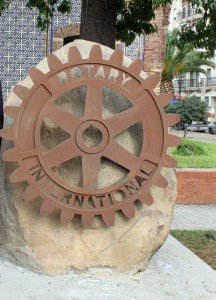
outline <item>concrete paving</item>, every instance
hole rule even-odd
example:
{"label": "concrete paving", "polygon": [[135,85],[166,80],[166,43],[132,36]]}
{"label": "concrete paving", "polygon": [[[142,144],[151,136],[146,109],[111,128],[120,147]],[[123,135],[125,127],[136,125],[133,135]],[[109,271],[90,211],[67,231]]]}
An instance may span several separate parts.
{"label": "concrete paving", "polygon": [[[176,205],[174,213],[173,221],[172,222],[171,229],[178,229],[199,230],[211,229],[216,230],[216,204],[214,205]],[[216,300],[216,295],[215,298]]]}
{"label": "concrete paving", "polygon": [[[212,135],[207,132],[194,132],[188,131],[187,134],[187,138],[188,138],[199,141],[211,143],[216,143],[216,134]],[[176,135],[182,138],[184,135],[184,131],[179,131],[172,129],[171,128],[171,133]]]}
{"label": "concrete paving", "polygon": [[29,272],[4,262],[0,261],[0,299],[5,300],[45,300],[49,299],[54,300],[86,300],[90,299],[99,300],[125,300],[129,299],[148,300],[216,300],[216,272],[175,239],[170,236],[164,244],[151,260],[148,266],[144,272],[136,272],[125,274],[115,274],[109,269],[93,269],[87,272],[81,274],[75,273],[71,273],[65,276],[50,277]]}

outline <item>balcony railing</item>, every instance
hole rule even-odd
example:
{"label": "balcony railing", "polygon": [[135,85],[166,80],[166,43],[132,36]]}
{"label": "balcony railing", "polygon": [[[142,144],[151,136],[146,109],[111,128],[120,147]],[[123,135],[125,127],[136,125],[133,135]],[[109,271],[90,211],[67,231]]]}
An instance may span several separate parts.
{"label": "balcony railing", "polygon": [[180,20],[188,18],[196,15],[198,16],[201,14],[197,13],[197,10],[195,9],[190,8],[192,9],[186,9],[179,13],[178,12],[178,16]]}
{"label": "balcony railing", "polygon": [[216,77],[209,77],[211,78],[193,79],[186,79],[180,80],[178,79],[173,82],[174,83],[174,87],[178,89],[181,88],[181,90],[185,89],[198,88],[207,88],[216,87]]}

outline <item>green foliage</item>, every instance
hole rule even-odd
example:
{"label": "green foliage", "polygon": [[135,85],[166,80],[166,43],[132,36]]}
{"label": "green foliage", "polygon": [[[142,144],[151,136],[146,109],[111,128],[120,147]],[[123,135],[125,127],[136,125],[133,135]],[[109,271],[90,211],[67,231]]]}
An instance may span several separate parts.
{"label": "green foliage", "polygon": [[215,230],[171,230],[171,235],[173,236],[192,251],[193,252],[202,259],[214,269],[216,269],[216,232]]}
{"label": "green foliage", "polygon": [[204,147],[200,144],[194,143],[189,140],[183,140],[181,144],[176,148],[174,149],[173,154],[184,156],[188,156],[201,155],[207,154]]}
{"label": "green foliage", "polygon": [[202,122],[206,121],[206,114],[208,113],[209,109],[207,104],[205,101],[201,101],[199,98],[195,97],[189,97],[191,98],[187,98],[177,101],[173,104],[166,107],[165,111],[169,113],[176,113],[180,115],[180,122],[184,123],[191,124],[192,121],[198,121]]}
{"label": "green foliage", "polygon": [[182,44],[189,43],[191,44],[193,48],[201,49],[204,48],[207,50],[203,55],[203,57],[211,58],[214,57],[216,46],[215,32],[216,32],[216,0],[191,0],[187,3],[191,3],[193,8],[197,10],[195,11],[203,16],[196,23],[195,25],[189,25],[185,27],[182,27],[179,43],[180,49]]}
{"label": "green foliage", "polygon": [[157,31],[157,27],[150,21],[155,18],[155,12],[154,12],[152,0],[132,0],[128,3],[125,1],[119,0],[118,11],[119,16],[116,27],[117,31],[116,35],[116,39],[125,42],[126,45],[130,45],[134,40],[137,33],[139,35],[145,31],[145,34],[150,34]]}
{"label": "green foliage", "polygon": [[67,0],[60,1],[58,0],[46,0],[48,1],[42,0],[28,0],[27,4],[26,5],[29,9],[36,8],[38,9],[39,14],[37,18],[37,26],[41,31],[46,30],[50,23],[50,20],[56,10],[61,13],[67,13],[71,12],[71,1]]}
{"label": "green foliage", "polygon": [[178,162],[177,168],[216,168],[216,144],[212,143],[201,142],[189,139],[185,139],[183,140],[187,141],[191,144],[199,146],[202,146],[205,152],[205,155],[198,155],[188,156],[177,154],[176,147],[174,148],[173,149],[172,153],[174,157]]}
{"label": "green foliage", "polygon": [[200,66],[207,66],[215,68],[215,63],[210,60],[203,58],[202,52],[193,49],[191,44],[183,44],[180,51],[177,47],[179,43],[180,33],[178,29],[176,29],[167,32],[166,41],[166,45],[164,54],[164,58],[162,75],[162,79],[167,81],[171,81],[178,76],[187,72],[198,72],[206,74],[206,71]]}
{"label": "green foliage", "polygon": [[[141,33],[150,34],[157,31],[157,27],[154,23],[155,11],[161,4],[164,7],[170,4],[172,4],[173,0],[116,0],[118,4],[118,11],[119,17],[117,21],[117,31],[116,38],[124,42],[128,45],[134,41],[136,34],[140,35]],[[215,36],[216,28],[216,0],[190,0],[186,1],[191,4],[193,8],[203,16],[197,21],[196,25],[188,25],[181,30],[178,46],[181,51],[185,44],[190,44],[195,49],[201,49],[205,48],[207,51],[202,53],[203,57],[213,57],[216,46],[216,40]],[[39,15],[37,19],[37,25],[40,30],[44,30],[49,25],[50,19],[56,10],[62,13],[69,13],[71,10],[71,0],[27,0],[27,5],[30,9],[34,8],[38,9]],[[14,0],[0,0],[0,13],[7,8],[9,3]]]}
{"label": "green foliage", "polygon": [[4,10],[7,9],[10,3],[10,0],[0,0],[0,16]]}

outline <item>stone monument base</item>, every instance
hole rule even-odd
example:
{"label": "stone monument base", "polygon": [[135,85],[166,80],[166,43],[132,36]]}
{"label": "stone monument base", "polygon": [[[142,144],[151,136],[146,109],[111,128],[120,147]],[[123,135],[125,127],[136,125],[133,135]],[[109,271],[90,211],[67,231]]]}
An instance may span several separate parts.
{"label": "stone monument base", "polygon": [[[13,299],[36,299],[45,300],[49,298],[55,300],[62,299],[66,300],[77,299],[82,300],[92,298],[96,300],[107,299],[135,299],[139,300],[146,299],[156,300],[160,299],[173,300],[204,299],[215,300],[216,288],[216,272],[207,265],[195,255],[180,243],[172,237],[169,237],[162,247],[154,256],[145,270],[141,270],[137,269],[133,272],[121,274],[117,274],[108,268],[100,269],[95,268],[81,274],[72,272],[64,276],[50,277],[29,272],[20,268],[0,262],[1,276],[1,289],[0,294],[2,299],[6,300]],[[10,288],[13,281],[13,289]]]}

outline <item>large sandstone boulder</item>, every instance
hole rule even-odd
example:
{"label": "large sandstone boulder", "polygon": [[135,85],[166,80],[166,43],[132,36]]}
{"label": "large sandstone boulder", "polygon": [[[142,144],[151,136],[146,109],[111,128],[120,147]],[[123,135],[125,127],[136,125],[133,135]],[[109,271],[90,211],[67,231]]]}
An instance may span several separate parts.
{"label": "large sandstone boulder", "polygon": [[[152,204],[134,200],[135,215],[130,211],[123,214],[119,210],[113,214],[115,218],[113,225],[109,219],[107,225],[112,225],[107,227],[100,216],[95,216],[91,225],[84,218],[84,224],[88,229],[83,228],[83,221],[77,213],[71,222],[60,222],[60,205],[49,211],[49,216],[41,216],[39,212],[43,201],[39,194],[27,196],[28,200],[33,200],[26,203],[24,193],[28,185],[26,181],[16,180],[12,184],[9,178],[10,174],[15,174],[14,170],[19,170],[16,162],[1,161],[1,196],[0,221],[1,229],[0,242],[1,255],[5,258],[32,270],[54,275],[68,272],[72,269],[83,270],[94,267],[109,267],[119,271],[135,270],[146,263],[163,243],[168,235],[171,222],[176,194],[176,177],[173,169],[162,168],[160,172],[163,175],[161,183],[157,184],[155,179],[149,186],[149,191],[153,199]],[[116,141],[133,155],[138,156],[148,135],[148,130],[143,129],[139,122],[117,136]],[[40,135],[42,151],[48,151],[68,138],[68,133],[48,118],[44,118],[41,126]],[[105,189],[114,185],[127,177],[127,170],[112,161],[104,159],[100,167],[99,177],[97,182],[98,188]],[[53,169],[54,174],[67,185],[82,186],[82,163],[78,155],[73,161],[68,161]],[[78,117],[82,117],[85,105],[85,86],[70,90],[62,96],[61,93],[56,101],[66,111],[73,110]],[[127,109],[130,104],[124,96],[105,86],[103,93],[103,118],[107,118]],[[87,58],[94,43],[78,40],[55,52],[55,54],[64,65],[68,59],[68,52],[71,47],[77,47],[83,58]],[[83,142],[86,148],[96,145],[100,145],[102,139],[100,130],[88,128],[83,135]],[[12,90],[5,104],[7,106],[19,106],[22,101]],[[44,73],[48,73],[49,69],[46,58],[36,67]],[[114,51],[101,45],[103,56],[108,60]],[[29,75],[20,85],[30,88],[34,85]],[[2,152],[14,146],[11,141],[3,140]],[[6,117],[5,127],[17,126],[11,118]],[[115,201],[125,201],[119,189],[115,196]],[[123,63],[127,68],[132,63],[128,58],[124,57]],[[65,82],[65,74],[61,73],[60,81]],[[79,70],[74,69],[74,77],[79,76]],[[42,215],[47,214],[46,207],[41,210]],[[147,76],[142,72],[140,75],[144,80]],[[168,181],[166,188],[164,183],[163,176]],[[34,188],[30,192],[34,192]]]}

